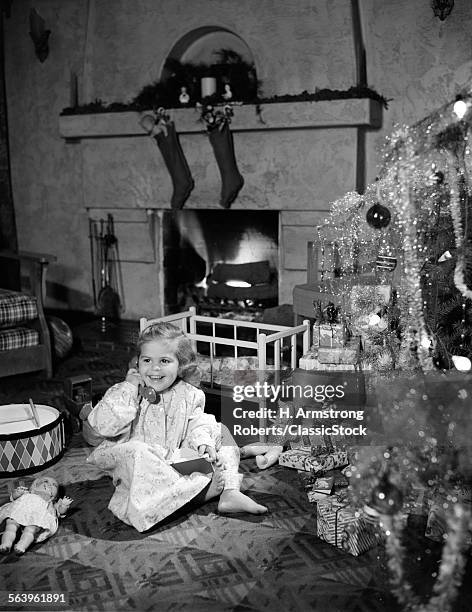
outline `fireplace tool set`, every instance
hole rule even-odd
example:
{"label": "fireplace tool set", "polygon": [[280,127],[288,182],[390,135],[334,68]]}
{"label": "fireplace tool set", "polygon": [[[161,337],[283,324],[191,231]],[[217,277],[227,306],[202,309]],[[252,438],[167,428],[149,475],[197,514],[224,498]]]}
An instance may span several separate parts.
{"label": "fireplace tool set", "polygon": [[110,321],[118,320],[124,307],[123,302],[123,287],[120,264],[118,240],[114,232],[114,222],[112,214],[108,214],[106,221],[102,218],[98,221],[89,219],[89,232],[92,276],[92,288],[95,311],[101,320],[101,331],[105,332]]}

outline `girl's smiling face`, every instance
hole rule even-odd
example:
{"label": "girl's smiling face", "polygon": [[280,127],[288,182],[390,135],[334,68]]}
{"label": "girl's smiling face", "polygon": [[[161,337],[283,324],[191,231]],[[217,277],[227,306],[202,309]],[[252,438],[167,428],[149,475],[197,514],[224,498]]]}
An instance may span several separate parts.
{"label": "girl's smiling face", "polygon": [[142,346],[138,362],[138,370],[143,379],[145,385],[152,387],[158,393],[168,389],[174,383],[178,376],[179,362],[175,354],[176,348],[176,340],[153,339]]}

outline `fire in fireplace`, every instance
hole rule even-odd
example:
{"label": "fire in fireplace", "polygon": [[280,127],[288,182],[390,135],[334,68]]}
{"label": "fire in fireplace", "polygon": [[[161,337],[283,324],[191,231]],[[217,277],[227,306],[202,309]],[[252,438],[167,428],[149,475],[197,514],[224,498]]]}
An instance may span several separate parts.
{"label": "fire in fireplace", "polygon": [[277,211],[189,210],[167,211],[164,216],[164,273],[166,314],[181,311],[193,305],[206,314],[236,313],[247,314],[247,318],[257,318],[256,314],[265,308],[278,305],[278,281],[277,274],[278,264],[279,220]]}

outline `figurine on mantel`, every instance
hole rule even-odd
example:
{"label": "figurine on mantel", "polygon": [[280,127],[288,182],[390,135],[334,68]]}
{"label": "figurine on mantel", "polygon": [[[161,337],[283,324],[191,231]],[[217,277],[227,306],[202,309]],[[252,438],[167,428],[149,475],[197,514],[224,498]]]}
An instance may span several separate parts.
{"label": "figurine on mantel", "polygon": [[180,89],[179,102],[184,105],[187,105],[190,101],[190,97],[187,91],[187,87],[183,85]]}
{"label": "figurine on mantel", "polygon": [[225,83],[224,87],[224,91],[222,95],[223,99],[226,101],[227,101],[231,100],[233,96],[230,85],[229,83]]}

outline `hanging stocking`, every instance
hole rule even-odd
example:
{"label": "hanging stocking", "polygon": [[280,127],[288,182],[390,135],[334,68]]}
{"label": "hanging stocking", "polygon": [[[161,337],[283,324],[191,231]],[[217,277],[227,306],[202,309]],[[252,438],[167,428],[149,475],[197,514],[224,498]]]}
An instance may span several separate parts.
{"label": "hanging stocking", "polygon": [[171,207],[174,209],[181,209],[184,205],[194,187],[194,182],[183,151],[173,122],[169,120],[168,116],[164,114],[163,110],[159,109],[156,119],[153,115],[145,115],[140,122],[142,127],[154,138],[163,158],[172,180],[173,190],[171,201]]}
{"label": "hanging stocking", "polygon": [[229,106],[225,106],[224,111],[214,111],[211,106],[207,106],[203,114],[203,118],[207,125],[209,137],[220,172],[222,183],[220,201],[220,205],[224,208],[229,208],[236,198],[244,184],[244,180],[238,169],[235,156],[233,139],[231,131],[229,127],[230,119],[233,113]]}

